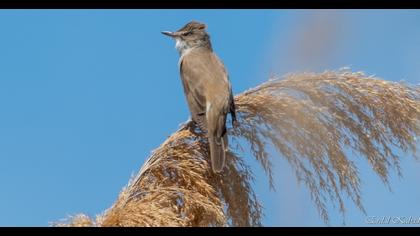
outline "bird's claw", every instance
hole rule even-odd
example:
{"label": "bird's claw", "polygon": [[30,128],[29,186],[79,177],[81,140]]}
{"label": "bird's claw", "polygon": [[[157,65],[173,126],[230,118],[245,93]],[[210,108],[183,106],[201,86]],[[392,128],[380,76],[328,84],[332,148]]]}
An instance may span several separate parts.
{"label": "bird's claw", "polygon": [[180,127],[179,130],[187,130],[191,132],[195,132],[194,131],[196,127],[196,125],[194,121],[190,118],[185,122],[180,124],[179,127]]}

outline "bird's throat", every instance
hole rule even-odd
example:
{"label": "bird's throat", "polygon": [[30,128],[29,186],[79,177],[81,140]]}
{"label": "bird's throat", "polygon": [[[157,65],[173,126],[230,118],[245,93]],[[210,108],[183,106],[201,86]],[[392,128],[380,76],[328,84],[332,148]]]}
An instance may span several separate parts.
{"label": "bird's throat", "polygon": [[176,48],[180,55],[180,57],[182,57],[188,53],[192,48],[193,50],[193,47],[189,46],[185,41],[178,39],[176,41],[175,49]]}

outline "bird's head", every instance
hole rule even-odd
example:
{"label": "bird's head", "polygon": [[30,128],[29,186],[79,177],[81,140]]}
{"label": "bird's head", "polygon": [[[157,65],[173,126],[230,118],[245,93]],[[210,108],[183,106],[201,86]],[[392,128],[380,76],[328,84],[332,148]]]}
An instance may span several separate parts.
{"label": "bird's head", "polygon": [[206,31],[206,25],[202,23],[195,21],[191,21],[183,27],[177,31],[173,32],[167,31],[163,31],[162,34],[166,35],[176,40],[176,49],[182,54],[189,49],[197,47],[207,47],[211,49],[210,37]]}

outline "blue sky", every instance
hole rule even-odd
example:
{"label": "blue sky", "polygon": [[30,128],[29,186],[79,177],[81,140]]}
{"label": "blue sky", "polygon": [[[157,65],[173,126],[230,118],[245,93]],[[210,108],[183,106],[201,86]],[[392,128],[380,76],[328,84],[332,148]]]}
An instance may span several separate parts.
{"label": "blue sky", "polygon": [[[178,56],[172,41],[160,34],[161,30],[176,30],[192,19],[206,22],[215,49],[228,68],[234,92],[238,93],[265,80],[272,74],[282,75],[289,72],[308,70],[320,71],[348,66],[355,70],[377,75],[383,79],[418,84],[420,76],[420,10],[340,10],[336,11],[288,10],[0,10],[0,185],[2,189],[0,196],[0,226],[45,226],[68,215],[82,212],[91,216],[100,213],[111,205],[132,174],[136,173],[148,155],[189,116],[178,73]],[[392,175],[392,193],[387,190],[365,162],[360,162],[363,197],[368,216],[420,216],[419,163],[405,155],[402,162],[404,179]],[[323,226],[304,186],[298,185],[286,162],[280,158],[274,160],[278,189],[275,193],[269,191],[263,177],[258,180],[255,187],[266,209],[263,223],[268,226]],[[346,217],[347,225],[365,226],[365,216],[354,207],[351,202],[347,202],[348,213]],[[341,216],[331,209],[331,225],[341,225]]]}

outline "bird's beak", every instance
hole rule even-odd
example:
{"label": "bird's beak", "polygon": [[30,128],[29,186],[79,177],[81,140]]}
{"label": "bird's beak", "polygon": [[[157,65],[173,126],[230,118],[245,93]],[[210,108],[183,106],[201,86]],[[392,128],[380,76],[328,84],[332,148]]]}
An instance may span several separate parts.
{"label": "bird's beak", "polygon": [[161,33],[167,36],[172,37],[172,38],[176,36],[176,33],[168,31],[162,31]]}

